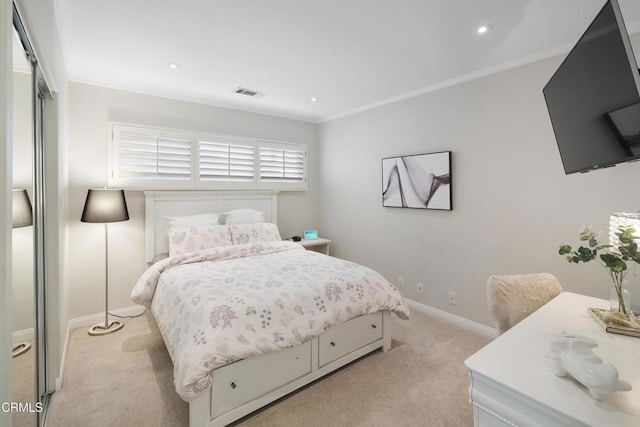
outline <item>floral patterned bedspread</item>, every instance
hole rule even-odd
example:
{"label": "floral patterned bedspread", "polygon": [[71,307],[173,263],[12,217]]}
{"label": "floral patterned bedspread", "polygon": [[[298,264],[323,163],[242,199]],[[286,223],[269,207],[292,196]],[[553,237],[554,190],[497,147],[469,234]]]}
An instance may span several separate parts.
{"label": "floral patterned bedspread", "polygon": [[331,327],[361,315],[386,310],[394,312],[403,319],[408,319],[409,311],[400,293],[379,274],[370,269],[351,262],[305,250],[301,245],[290,242],[275,241],[264,243],[250,243],[211,249],[170,257],[150,267],[141,277],[132,292],[132,300],[151,309],[174,364],[174,383],[177,393],[186,401],[192,400],[211,386],[213,369],[231,362],[301,344]]}

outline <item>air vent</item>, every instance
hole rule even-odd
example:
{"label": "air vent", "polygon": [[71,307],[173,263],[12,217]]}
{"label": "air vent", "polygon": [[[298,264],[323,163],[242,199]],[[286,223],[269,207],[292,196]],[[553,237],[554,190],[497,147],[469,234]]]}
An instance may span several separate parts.
{"label": "air vent", "polygon": [[257,91],[245,88],[239,87],[235,89],[235,93],[240,94],[241,94],[253,97],[262,97],[266,94]]}

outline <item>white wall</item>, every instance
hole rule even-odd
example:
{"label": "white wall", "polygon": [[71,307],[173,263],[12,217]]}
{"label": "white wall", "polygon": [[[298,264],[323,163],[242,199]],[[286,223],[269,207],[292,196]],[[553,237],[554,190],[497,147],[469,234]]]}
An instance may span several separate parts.
{"label": "white wall", "polygon": [[[108,170],[108,123],[111,121],[252,137],[308,144],[309,158],[316,158],[316,125],[309,123],[179,101],[77,83],[70,83],[70,130],[69,183],[70,187],[69,220],[69,315],[73,318],[104,312],[104,230],[101,224],[80,223],[80,218],[88,188],[101,187],[107,184]],[[110,309],[132,306],[129,293],[144,269],[144,199],[141,191],[127,191],[126,196],[131,221],[110,224],[109,285]],[[278,197],[278,222],[283,237],[301,233],[303,229],[317,227],[317,183],[315,162],[309,161],[309,190],[305,192],[281,192]]]}
{"label": "white wall", "polygon": [[[609,213],[617,211],[636,211],[640,206],[635,184],[640,177],[640,164],[627,164],[586,174],[565,176],[541,90],[561,61],[553,58],[429,93],[319,125],[320,227],[324,236],[333,239],[332,253],[373,267],[395,283],[399,275],[404,277],[404,294],[412,299],[487,325],[491,324],[486,308],[486,280],[489,275],[548,271],[557,275],[564,289],[608,299],[610,279],[605,270],[595,263],[584,265],[568,264],[557,252],[560,242],[577,243],[577,232],[582,225],[593,225],[595,230],[607,231]],[[381,157],[452,150],[453,211],[383,208],[381,200]],[[633,277],[629,287],[635,305],[640,301],[640,279]],[[457,305],[448,305],[448,291],[457,292]],[[417,281],[424,283],[424,295],[416,295]]]}

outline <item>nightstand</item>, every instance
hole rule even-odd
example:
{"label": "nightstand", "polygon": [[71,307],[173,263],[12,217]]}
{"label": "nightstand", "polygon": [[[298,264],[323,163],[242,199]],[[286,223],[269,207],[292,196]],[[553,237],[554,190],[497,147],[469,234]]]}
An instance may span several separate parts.
{"label": "nightstand", "polygon": [[316,239],[304,239],[298,242],[299,243],[308,250],[312,250],[329,256],[329,246],[332,240],[321,238]]}

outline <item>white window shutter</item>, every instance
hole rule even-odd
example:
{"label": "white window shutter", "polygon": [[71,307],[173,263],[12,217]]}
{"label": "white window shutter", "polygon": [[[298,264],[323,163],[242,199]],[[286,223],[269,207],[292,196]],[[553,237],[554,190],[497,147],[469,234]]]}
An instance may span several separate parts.
{"label": "white window shutter", "polygon": [[261,181],[301,182],[305,182],[306,170],[306,151],[302,146],[270,144],[260,145],[260,160],[259,165]]}
{"label": "white window shutter", "polygon": [[157,129],[118,125],[113,125],[115,173],[114,178],[125,185],[129,181],[132,185],[150,180],[159,181],[190,181],[192,177],[192,151],[193,141],[191,135]]}
{"label": "white window shutter", "polygon": [[130,134],[126,133],[120,133],[117,143],[117,162],[119,177],[130,177],[153,176],[157,175],[157,138],[152,136]]}
{"label": "white window shutter", "polygon": [[187,139],[164,138],[158,137],[158,175],[162,177],[187,180],[191,179],[191,167],[192,141]]}
{"label": "white window shutter", "polygon": [[249,190],[253,189],[303,191],[307,189],[307,145],[301,144],[258,140],[251,138],[199,133],[187,130],[157,128],[119,123],[111,123],[111,135],[110,156],[111,170],[109,185],[132,189],[180,189]]}
{"label": "white window shutter", "polygon": [[220,141],[199,140],[199,180],[204,181],[254,181],[255,174],[254,155],[255,148],[249,145],[233,144]]}

